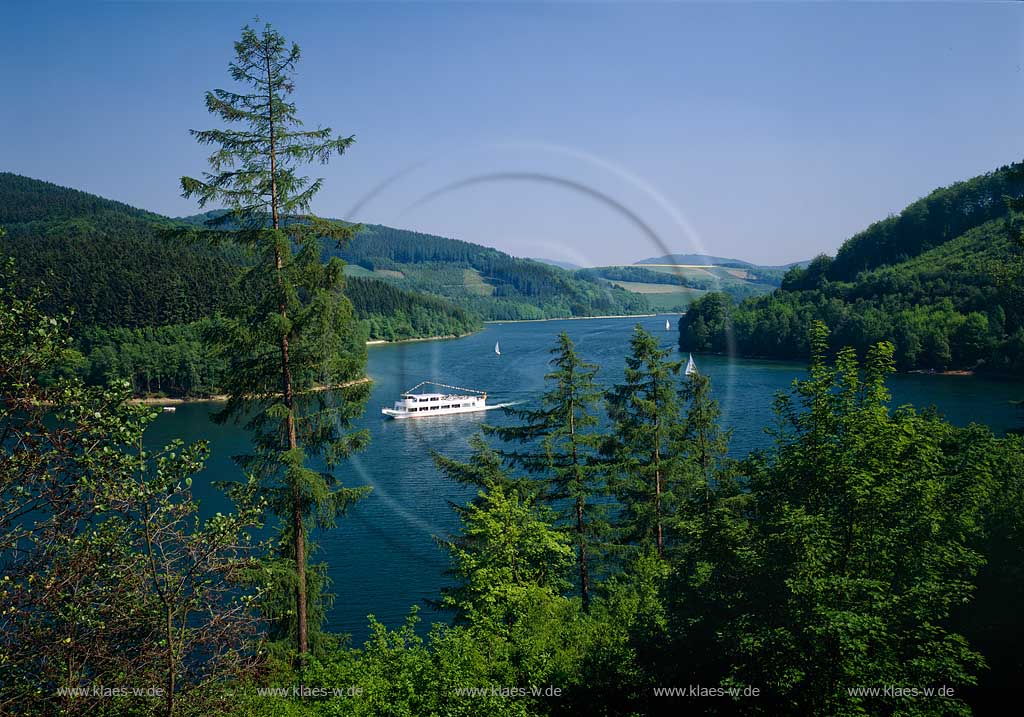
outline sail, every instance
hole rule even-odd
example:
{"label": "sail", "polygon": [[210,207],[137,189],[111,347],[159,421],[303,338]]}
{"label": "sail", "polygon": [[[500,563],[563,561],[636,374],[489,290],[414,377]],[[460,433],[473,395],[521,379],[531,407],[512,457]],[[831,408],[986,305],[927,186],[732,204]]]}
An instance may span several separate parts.
{"label": "sail", "polygon": [[685,370],[685,375],[689,376],[698,374],[694,361],[691,354],[689,354],[688,362],[687,362]]}
{"label": "sail", "polygon": [[499,342],[496,341],[495,347],[495,351],[496,355],[501,355]]}
{"label": "sail", "polygon": [[670,324],[670,320],[666,319],[665,328],[666,331],[669,331],[671,328]]}

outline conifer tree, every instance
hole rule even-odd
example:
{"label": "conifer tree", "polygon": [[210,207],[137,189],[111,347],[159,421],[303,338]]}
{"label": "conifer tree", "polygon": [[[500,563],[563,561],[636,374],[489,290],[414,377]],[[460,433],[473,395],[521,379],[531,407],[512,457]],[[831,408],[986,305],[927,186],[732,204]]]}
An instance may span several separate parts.
{"label": "conifer tree", "polygon": [[522,421],[521,425],[505,427],[485,427],[485,432],[496,435],[503,440],[523,444],[525,450],[502,452],[503,457],[511,463],[521,465],[533,474],[543,474],[546,485],[542,496],[559,512],[560,523],[569,529],[575,542],[580,594],[584,611],[590,608],[591,565],[590,542],[606,533],[603,506],[592,502],[598,491],[598,466],[593,461],[602,438],[594,429],[598,424],[597,408],[602,395],[595,383],[597,366],[583,361],[576,352],[575,345],[566,333],[562,331],[551,351],[553,370],[544,376],[550,388],[540,397],[540,407],[535,409],[506,409],[508,413]]}
{"label": "conifer tree", "polygon": [[712,397],[710,377],[699,373],[693,373],[685,378],[680,397],[687,410],[682,421],[677,451],[685,457],[684,468],[693,480],[693,486],[702,505],[700,511],[706,519],[713,510],[716,496],[736,494],[736,487],[732,478],[736,467],[728,457],[728,450],[731,432],[721,428],[719,403]]}
{"label": "conifer tree", "polygon": [[[358,227],[323,220],[310,213],[310,205],[322,181],[298,174],[304,163],[325,162],[349,148],[355,138],[334,136],[330,128],[304,129],[289,98],[300,50],[267,24],[261,31],[245,26],[229,70],[240,91],[218,89],[206,94],[206,107],[229,127],[191,132],[201,144],[215,147],[202,179],[182,177],[183,196],[197,198],[202,207],[211,202],[223,203],[231,211],[215,220],[234,228],[229,237],[250,247],[256,260],[243,276],[244,296],[256,298],[236,308],[218,327],[218,343],[228,363],[224,384],[230,399],[220,418],[244,417],[255,436],[256,452],[242,463],[261,478],[272,509],[283,521],[281,549],[292,568],[275,572],[294,595],[291,609],[281,608],[282,632],[292,634],[301,661],[309,649],[310,621],[318,626],[319,594],[307,595],[318,575],[307,575],[309,522],[327,528],[364,491],[341,486],[333,471],[339,461],[366,443],[366,432],[347,432],[353,419],[362,413],[369,390],[364,381],[365,345],[349,300],[343,295],[343,263],[337,259],[321,264],[321,238],[342,242],[351,239]],[[323,472],[308,467],[311,457],[321,456],[328,467]]]}
{"label": "conifer tree", "polygon": [[537,494],[525,489],[525,484],[512,478],[502,466],[500,459],[479,436],[471,440],[473,455],[470,464],[461,464],[451,459],[435,456],[438,466],[447,477],[462,481],[469,475],[478,476],[480,489],[476,497],[466,506],[452,505],[462,524],[461,534],[442,543],[452,555],[454,567],[451,573],[459,581],[456,586],[444,590],[441,605],[457,611],[460,621],[508,636],[517,623],[541,601],[556,599],[567,585],[562,577],[564,569],[571,564],[571,552],[564,535],[551,527],[551,510],[537,502]]}
{"label": "conifer tree", "polygon": [[664,593],[669,615],[670,637],[680,658],[669,664],[655,660],[651,671],[660,670],[660,679],[667,681],[698,674],[710,684],[718,684],[728,672],[728,647],[722,639],[737,616],[736,603],[744,591],[748,573],[745,558],[750,531],[743,513],[750,496],[741,490],[735,479],[738,467],[728,454],[731,431],[721,429],[719,403],[713,398],[711,377],[695,372],[684,378],[680,394],[685,411],[678,437],[671,450],[679,457],[678,506],[671,523],[676,540],[668,555],[673,569]]}
{"label": "conifer tree", "polygon": [[671,492],[679,460],[668,448],[679,429],[680,415],[675,377],[681,369],[680,362],[667,359],[673,350],[660,348],[656,338],[637,324],[630,342],[631,354],[626,358],[625,381],[609,391],[606,397],[609,414],[614,423],[612,432],[602,449],[608,458],[613,475],[614,488],[625,510],[621,527],[624,539],[628,544],[653,545],[659,557],[664,557],[666,517],[672,509],[673,497]]}

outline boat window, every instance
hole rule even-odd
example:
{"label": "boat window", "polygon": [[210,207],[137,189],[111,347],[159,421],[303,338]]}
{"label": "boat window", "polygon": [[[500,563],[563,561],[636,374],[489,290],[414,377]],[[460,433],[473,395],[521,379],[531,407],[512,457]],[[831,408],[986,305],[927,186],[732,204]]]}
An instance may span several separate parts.
{"label": "boat window", "polygon": [[431,397],[430,400],[433,401],[438,401],[439,399],[439,397]]}
{"label": "boat window", "polygon": [[410,408],[409,407],[408,412],[416,412],[417,410],[417,408]]}

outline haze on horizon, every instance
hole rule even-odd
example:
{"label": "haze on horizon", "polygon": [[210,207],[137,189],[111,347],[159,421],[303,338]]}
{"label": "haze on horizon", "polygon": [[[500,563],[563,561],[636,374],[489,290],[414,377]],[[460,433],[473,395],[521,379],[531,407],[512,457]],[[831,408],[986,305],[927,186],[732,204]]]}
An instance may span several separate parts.
{"label": "haze on horizon", "polygon": [[226,69],[241,26],[259,14],[303,49],[295,97],[301,118],[358,138],[349,154],[309,173],[327,180],[314,208],[319,214],[401,227],[477,242],[520,256],[552,258],[584,265],[628,263],[659,254],[701,252],[776,265],[833,252],[849,236],[934,189],[1022,159],[1024,7],[1013,3],[779,4],[260,4],[226,3],[4,4],[0,19],[9,32],[5,50],[5,108],[0,114],[0,171],[18,172],[177,217],[200,209],[179,196],[178,177],[203,171],[207,152],[187,132],[216,125],[202,105],[205,90],[231,86]]}

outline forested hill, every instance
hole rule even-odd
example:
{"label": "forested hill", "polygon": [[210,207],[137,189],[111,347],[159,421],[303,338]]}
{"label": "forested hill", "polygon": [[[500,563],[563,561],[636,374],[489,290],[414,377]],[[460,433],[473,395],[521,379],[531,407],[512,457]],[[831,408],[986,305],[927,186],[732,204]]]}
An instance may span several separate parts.
{"label": "forested hill", "polygon": [[[186,223],[84,192],[9,173],[0,173],[0,224],[8,233],[0,242],[0,259],[14,258],[17,284],[22,294],[41,289],[45,311],[54,314],[73,312],[78,354],[70,358],[68,369],[94,382],[128,377],[138,391],[189,395],[217,390],[220,367],[209,355],[201,337],[210,317],[229,303],[244,300],[234,280],[248,259],[245,251],[232,245],[210,246],[177,242],[165,237],[160,230]],[[350,280],[345,289],[371,338],[391,340],[431,336],[464,334],[480,327],[480,318],[443,299],[419,295],[376,280]]]}
{"label": "forested hill", "polygon": [[1024,373],[1024,251],[1021,244],[1021,218],[1009,209],[1005,198],[1024,195],[1024,164],[1017,164],[935,191],[894,216],[874,224],[844,243],[834,258],[822,254],[805,267],[795,267],[786,273],[779,291],[737,303],[719,293],[701,298],[680,322],[680,345],[683,350],[725,352],[731,340],[742,355],[778,358],[802,358],[808,355],[807,329],[816,318],[830,325],[834,346],[851,345],[861,350],[881,340],[894,342],[899,369],[971,369]]}
{"label": "forested hill", "polygon": [[130,206],[73,189],[9,173],[0,173],[0,223],[9,234],[0,244],[0,256],[14,256],[19,279],[27,287],[45,287],[45,309],[55,314],[74,309],[76,329],[90,326],[133,327],[186,323],[208,315],[233,297],[231,286],[240,259],[223,250],[196,246],[182,247],[160,239],[158,228],[172,226],[172,220]]}
{"label": "forested hill", "polygon": [[963,235],[967,231],[1007,214],[1006,196],[1018,197],[1024,194],[1024,164],[1017,163],[977,177],[935,190],[925,197],[912,203],[896,216],[892,216],[875,223],[843,244],[828,268],[827,277],[833,281],[853,281],[861,271],[905,261]]}
{"label": "forested hill", "polygon": [[[518,258],[492,248],[460,240],[373,224],[364,224],[354,240],[340,248],[326,241],[324,245],[324,257],[337,256],[348,262],[349,275],[382,280],[399,287],[453,301],[471,313],[486,320],[515,320],[646,313],[652,309],[643,295],[611,284],[587,273],[572,271],[531,259]],[[214,211],[179,219],[199,226],[222,213]]]}
{"label": "forested hill", "polygon": [[340,249],[325,246],[325,253],[336,255],[353,265],[361,267],[374,276],[412,289],[451,299],[486,319],[531,319],[641,313],[651,310],[644,297],[582,273],[570,271],[530,259],[517,258],[495,249],[459,240],[377,225],[364,225],[363,229],[351,243]]}

